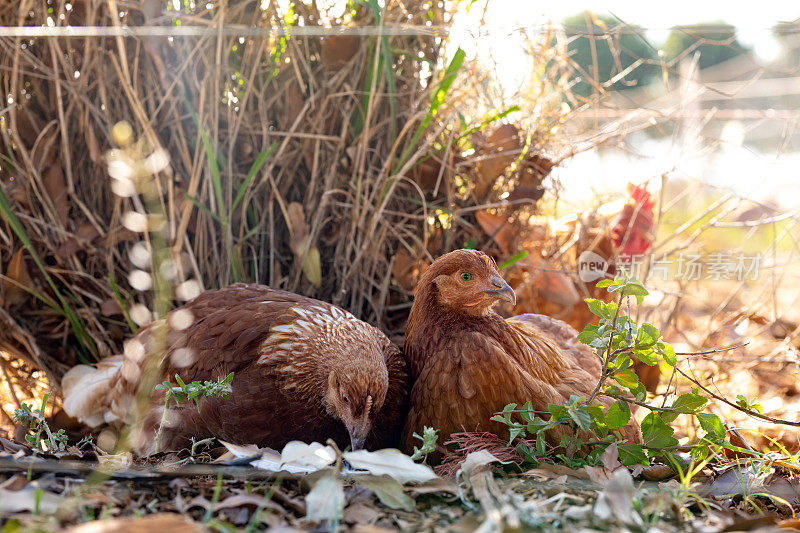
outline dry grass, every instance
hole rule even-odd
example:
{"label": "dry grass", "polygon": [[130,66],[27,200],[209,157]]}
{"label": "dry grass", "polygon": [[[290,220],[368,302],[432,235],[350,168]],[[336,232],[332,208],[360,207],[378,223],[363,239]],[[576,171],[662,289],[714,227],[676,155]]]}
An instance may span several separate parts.
{"label": "dry grass", "polygon": [[305,27],[333,23],[351,26],[448,24],[452,15],[438,4],[423,11],[422,2],[390,3],[381,14],[360,5],[336,20],[299,1],[285,14],[275,4],[262,11],[251,2],[233,1],[180,14],[170,10],[147,12],[148,3],[78,2],[27,0],[0,8],[0,26],[45,25],[49,15],[58,26],[169,26],[177,24],[214,28],[242,26],[264,28],[266,36],[241,38],[217,31],[194,37],[1,38],[2,93],[13,101],[0,115],[5,224],[0,230],[4,308],[0,349],[48,373],[55,388],[61,373],[80,360],[91,361],[117,352],[132,327],[131,308],[155,309],[153,290],[136,290],[129,281],[131,251],[143,238],[126,219],[126,213],[147,211],[142,200],[108,177],[106,152],[113,147],[112,128],[120,119],[129,122],[141,157],[164,150],[170,161],[153,182],[158,213],[163,213],[169,257],[177,269],[174,285],[195,278],[206,289],[238,281],[253,281],[331,301],[396,335],[402,333],[415,271],[428,259],[458,246],[492,246],[474,218],[481,205],[495,205],[503,193],[521,193],[505,213],[530,213],[552,164],[543,155],[563,119],[560,93],[564,88],[562,50],[550,48],[548,35],[538,45],[550,67],[540,69],[536,96],[523,103],[525,122],[498,127],[516,107],[484,97],[479,81],[489,76],[465,61],[448,40],[429,33],[382,37],[293,37],[292,28],[301,18]]}

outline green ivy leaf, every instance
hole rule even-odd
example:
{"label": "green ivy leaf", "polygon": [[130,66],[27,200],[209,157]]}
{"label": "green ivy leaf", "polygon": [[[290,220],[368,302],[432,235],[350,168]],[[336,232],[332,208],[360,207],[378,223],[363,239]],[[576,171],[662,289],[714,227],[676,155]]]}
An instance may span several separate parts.
{"label": "green ivy leaf", "polygon": [[551,428],[554,424],[550,421],[547,421],[537,417],[527,424],[526,429],[529,435],[537,435],[541,432]]}
{"label": "green ivy leaf", "polygon": [[569,418],[569,414],[566,407],[553,404],[549,404],[548,409],[552,416],[552,420],[557,422]]}
{"label": "green ivy leaf", "polygon": [[633,279],[627,282],[624,286],[622,294],[627,295],[632,295],[636,297],[637,304],[641,305],[645,295],[650,294],[640,281]]}
{"label": "green ivy leaf", "polygon": [[706,444],[699,444],[693,447],[689,452],[691,458],[696,462],[701,462],[705,460],[709,456],[710,452],[710,447]]}
{"label": "green ivy leaf", "polygon": [[618,455],[620,462],[624,465],[629,466],[638,464],[649,465],[650,462],[641,445],[624,442],[622,443],[618,443]]}
{"label": "green ivy leaf", "polygon": [[636,350],[633,352],[633,356],[640,361],[645,364],[649,366],[653,366],[657,364],[658,360],[656,352],[651,349],[647,349],[643,350]]}
{"label": "green ivy leaf", "polygon": [[605,288],[611,286],[614,282],[613,280],[607,279],[602,279],[596,284],[596,288]]}
{"label": "green ivy leaf", "polygon": [[606,303],[600,300],[592,298],[586,298],[585,301],[587,304],[590,311],[597,316],[601,318],[610,318],[611,316],[609,313],[608,306]]}
{"label": "green ivy leaf", "polygon": [[696,412],[708,403],[708,399],[701,395],[697,390],[692,392],[680,395],[673,403],[670,407],[677,412],[691,414]]}
{"label": "green ivy leaf", "polygon": [[657,349],[664,359],[670,366],[676,366],[677,362],[677,357],[674,348],[669,344],[660,340],[657,344]]}
{"label": "green ivy leaf", "polygon": [[606,349],[608,345],[609,341],[609,338],[605,337],[606,338],[597,337],[589,343],[589,346],[600,349]]}
{"label": "green ivy leaf", "polygon": [[590,413],[585,409],[581,407],[569,407],[568,411],[571,418],[576,424],[579,428],[583,430],[587,430],[591,428],[592,422],[592,417]]}
{"label": "green ivy leaf", "polygon": [[627,402],[620,400],[616,400],[609,408],[605,416],[605,423],[609,429],[617,429],[623,427],[630,421],[631,415],[630,407]]}
{"label": "green ivy leaf", "polygon": [[535,451],[523,443],[519,443],[516,448],[522,457],[524,462],[531,465],[534,468],[538,467],[540,462],[538,457],[536,456]]}
{"label": "green ivy leaf", "polygon": [[640,384],[638,376],[631,370],[627,369],[622,369],[615,373],[613,377],[620,385],[624,387],[632,390],[636,388]]}
{"label": "green ivy leaf", "polygon": [[533,412],[533,408],[532,404],[529,400],[521,407],[521,411],[519,414],[524,423],[529,423],[533,421],[536,417],[535,413]]}
{"label": "green ivy leaf", "polygon": [[644,323],[639,326],[636,337],[637,344],[655,345],[659,339],[660,335],[659,330],[654,326],[648,323]]}
{"label": "green ivy leaf", "polygon": [[719,442],[725,439],[726,431],[723,423],[719,416],[709,413],[698,413],[696,414],[701,426],[707,433],[705,437],[714,442]]}
{"label": "green ivy leaf", "polygon": [[585,328],[577,337],[578,341],[584,344],[590,344],[594,339],[598,338],[597,326],[590,324],[585,327]]}
{"label": "green ivy leaf", "polygon": [[677,445],[679,441],[673,436],[674,430],[666,424],[658,413],[652,412],[646,416],[642,422],[641,427],[644,445],[649,448],[664,448]]}

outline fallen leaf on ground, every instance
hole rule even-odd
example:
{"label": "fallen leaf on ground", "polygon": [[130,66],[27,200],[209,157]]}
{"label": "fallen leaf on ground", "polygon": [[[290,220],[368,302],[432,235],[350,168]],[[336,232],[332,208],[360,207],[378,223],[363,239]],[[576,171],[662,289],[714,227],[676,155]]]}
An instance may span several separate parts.
{"label": "fallen leaf on ground", "polygon": [[643,525],[642,519],[633,508],[633,499],[635,492],[633,479],[627,469],[619,469],[613,473],[613,477],[606,483],[594,506],[594,513],[602,521],[618,521],[626,524],[639,526]]}
{"label": "fallen leaf on ground", "polygon": [[336,454],[332,447],[323,445],[317,442],[313,442],[310,444],[298,441],[291,441],[285,445],[281,453],[281,461],[286,464],[294,463],[299,465],[312,467],[319,469],[330,465],[336,460]]}
{"label": "fallen leaf on ground", "polygon": [[188,518],[174,513],[158,513],[136,518],[118,518],[88,522],[68,529],[65,533],[146,533],[158,531],[167,531],[171,533],[197,533],[210,531],[200,524],[192,521]]}
{"label": "fallen leaf on ground", "polygon": [[48,514],[54,513],[63,498],[60,496],[29,485],[21,490],[14,491],[0,488],[0,512],[6,512],[11,513],[27,511]]}
{"label": "fallen leaf on ground", "polygon": [[362,450],[346,452],[342,455],[354,468],[368,471],[376,476],[387,475],[402,483],[419,483],[431,480],[437,477],[431,468],[425,465],[416,463],[408,456],[395,449],[384,449],[373,452]]}
{"label": "fallen leaf on ground", "polygon": [[394,479],[384,476],[373,476],[367,475],[358,477],[358,484],[373,492],[383,504],[393,509],[401,509],[412,512],[415,508],[414,501],[407,495],[403,491],[402,485]]}
{"label": "fallen leaf on ground", "polygon": [[5,276],[10,279],[2,281],[4,296],[3,302],[6,307],[21,304],[27,301],[30,297],[29,293],[22,287],[32,287],[32,280],[25,259],[25,248],[20,248],[12,257],[7,266]]}
{"label": "fallen leaf on ground", "polygon": [[342,481],[335,470],[329,469],[321,476],[317,480],[311,490],[306,497],[306,503],[307,511],[306,518],[312,522],[316,522],[341,520],[345,503],[344,487]]}
{"label": "fallen leaf on ground", "polygon": [[366,524],[375,522],[382,516],[380,512],[376,510],[374,506],[362,502],[358,502],[350,505],[344,510],[343,517],[343,521],[352,524]]}
{"label": "fallen leaf on ground", "polygon": [[591,476],[584,470],[573,470],[566,466],[562,465],[546,463],[541,463],[539,467],[525,472],[525,475],[530,476],[535,476],[537,475],[552,479],[564,476],[582,480],[589,481]]}

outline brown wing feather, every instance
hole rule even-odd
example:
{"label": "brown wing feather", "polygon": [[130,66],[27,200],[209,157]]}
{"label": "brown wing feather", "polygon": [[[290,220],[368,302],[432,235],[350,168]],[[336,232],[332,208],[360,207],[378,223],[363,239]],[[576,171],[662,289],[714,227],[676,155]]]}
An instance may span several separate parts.
{"label": "brown wing feather", "polygon": [[[406,410],[408,380],[404,357],[380,331],[327,303],[260,285],[236,284],[222,289],[207,291],[181,307],[192,314],[191,324],[180,332],[169,332],[159,379],[173,380],[176,373],[186,382],[208,380],[236,372],[229,400],[211,398],[200,400],[200,411],[191,403],[170,410],[171,423],[161,443],[170,450],[188,445],[188,438],[214,436],[232,441],[279,447],[291,440],[323,441],[330,437],[343,446],[350,442],[343,424],[328,413],[322,403],[324,391],[293,388],[299,370],[293,365],[303,359],[305,368],[320,364],[327,359],[337,359],[344,363],[362,355],[366,361],[385,363],[377,351],[373,360],[365,354],[349,352],[341,346],[367,346],[382,347],[389,376],[389,389],[381,411],[377,413],[371,442],[382,447],[396,445]],[[309,338],[294,328],[318,318],[326,314],[325,320],[346,320],[350,334],[357,335],[361,344],[355,344],[356,339],[337,339],[338,344],[331,346],[332,337]],[[163,397],[162,393],[152,396],[137,446],[140,451],[151,451],[155,432],[161,420]],[[298,343],[262,362],[262,343],[282,327],[287,336]],[[158,326],[154,324],[140,330],[133,342],[141,343],[146,354],[154,351],[153,339]],[[140,373],[132,372],[123,386],[129,399],[138,385]],[[138,362],[140,368],[146,364],[147,356]],[[184,349],[190,350],[191,357],[186,358]]]}
{"label": "brown wing feather", "polygon": [[557,344],[562,353],[572,358],[577,365],[599,379],[601,371],[601,363],[590,347],[577,340],[578,333],[572,326],[561,320],[545,315],[529,313],[508,318],[507,322],[514,324],[529,335],[545,334]]}
{"label": "brown wing feather", "polygon": [[372,449],[379,449],[389,447],[398,447],[400,440],[401,434],[408,410],[409,390],[409,377],[406,360],[398,348],[390,342],[386,350],[386,364],[389,375],[389,386],[384,404],[374,426],[371,437],[368,439],[367,448]]}
{"label": "brown wing feather", "polygon": [[[493,331],[470,331],[449,339],[434,349],[426,352],[425,362],[411,393],[411,408],[403,434],[404,447],[409,452],[415,443],[412,436],[414,432],[420,433],[425,425],[440,429],[443,438],[458,431],[489,431],[506,436],[508,429],[500,423],[490,422],[490,418],[511,402],[520,404],[530,401],[534,410],[546,416],[548,404],[562,404],[573,395],[588,397],[597,383],[597,376],[581,367],[588,355],[580,352],[564,353],[560,345],[571,346],[567,339],[551,336],[539,330],[527,319],[519,320],[515,318],[507,323],[512,328]],[[633,421],[620,430],[623,436],[635,442],[642,441],[637,422]],[[558,444],[566,429],[559,426],[548,433],[547,438],[551,444]],[[612,402],[605,398],[596,398],[593,403],[608,407]],[[588,440],[591,434],[580,434],[582,439]]]}

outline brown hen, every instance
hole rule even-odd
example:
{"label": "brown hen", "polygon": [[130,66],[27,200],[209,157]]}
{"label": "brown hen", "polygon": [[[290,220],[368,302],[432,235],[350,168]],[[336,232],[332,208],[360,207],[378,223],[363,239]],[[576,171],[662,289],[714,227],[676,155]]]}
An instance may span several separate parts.
{"label": "brown hen", "polygon": [[[137,390],[146,403],[141,430],[132,440],[134,451],[144,455],[156,451],[155,435],[163,413],[164,393],[160,391],[146,398],[155,383],[179,374],[184,382],[213,380],[234,371],[229,398],[203,398],[198,410],[192,402],[170,407],[159,449],[178,449],[188,444],[190,438],[216,437],[233,442],[278,448],[292,440],[325,442],[330,437],[340,446],[379,448],[397,444],[406,407],[407,374],[402,354],[381,331],[361,321],[348,312],[324,302],[254,284],[237,284],[221,289],[207,291],[161,320],[141,329],[125,346],[125,355],[106,359],[96,368],[80,366],[69,371],[63,380],[65,412],[91,426],[132,421]],[[154,364],[156,379],[143,379],[145,366]],[[155,349],[160,332],[166,333],[166,350]]]}
{"label": "brown hen", "polygon": [[[481,252],[473,250],[458,250],[438,258],[425,272],[419,281],[405,336],[404,351],[409,364],[413,383],[409,413],[403,434],[405,449],[413,448],[413,432],[421,433],[424,426],[438,428],[445,442],[450,434],[462,431],[489,431],[503,435],[507,428],[489,419],[508,404],[531,401],[535,410],[547,413],[548,404],[562,404],[573,395],[588,398],[599,381],[601,370],[600,362],[591,349],[577,341],[577,332],[564,322],[544,315],[526,314],[504,319],[493,311],[494,304],[501,299],[514,304],[515,294],[499,273],[493,259]],[[633,420],[618,431],[625,439],[641,443],[639,424]],[[557,444],[567,429],[561,426],[550,431],[546,437],[550,443]],[[596,398],[594,403],[609,406],[611,402],[604,398]]]}

